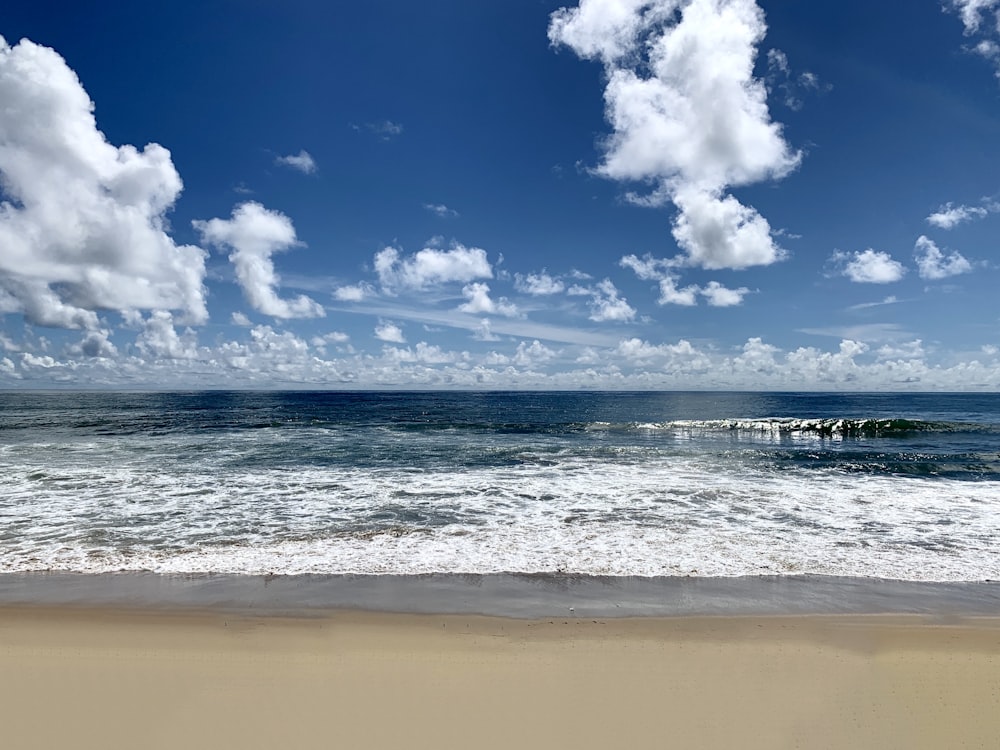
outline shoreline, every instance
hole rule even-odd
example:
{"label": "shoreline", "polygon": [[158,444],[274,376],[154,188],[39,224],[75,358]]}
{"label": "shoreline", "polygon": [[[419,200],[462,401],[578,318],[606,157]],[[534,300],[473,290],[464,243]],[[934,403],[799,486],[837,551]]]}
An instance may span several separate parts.
{"label": "shoreline", "polygon": [[464,614],[407,614],[353,610],[300,616],[129,607],[15,606],[0,606],[0,740],[14,748],[160,748],[194,747],[397,748],[628,747],[739,748],[743,749],[873,747],[897,748],[990,747],[1000,735],[1000,617],[958,617],[947,620],[926,615],[707,616],[513,619]]}
{"label": "shoreline", "polygon": [[528,619],[561,616],[617,618],[628,617],[892,615],[957,616],[1000,616],[1000,581],[963,582],[929,582],[823,576],[762,576],[727,578],[691,577],[601,577],[557,574],[303,575],[242,576],[205,574],[183,575],[131,572],[101,574],[47,573],[0,573],[0,608],[21,607],[99,608],[177,611],[196,610],[279,616],[313,615],[345,610],[418,614],[463,614]]}
{"label": "shoreline", "polygon": [[990,747],[1000,734],[1000,583],[930,583],[811,576],[747,578],[599,578],[557,575],[419,576],[167,576],[148,573],[91,574],[0,574],[0,742],[18,748],[78,747],[82,750],[185,747],[298,748],[534,748],[681,747],[696,750],[873,747],[938,750],[943,747]]}

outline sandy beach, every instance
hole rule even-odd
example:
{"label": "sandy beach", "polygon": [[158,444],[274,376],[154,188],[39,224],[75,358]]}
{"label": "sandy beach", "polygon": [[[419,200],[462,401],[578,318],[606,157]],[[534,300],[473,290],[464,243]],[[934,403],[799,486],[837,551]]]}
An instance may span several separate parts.
{"label": "sandy beach", "polygon": [[995,747],[1000,735],[1000,619],[897,616],[704,617],[528,620],[472,616],[339,612],[292,618],[160,610],[7,607],[0,608],[0,739],[9,748],[331,748],[675,747],[680,748],[907,748]]}

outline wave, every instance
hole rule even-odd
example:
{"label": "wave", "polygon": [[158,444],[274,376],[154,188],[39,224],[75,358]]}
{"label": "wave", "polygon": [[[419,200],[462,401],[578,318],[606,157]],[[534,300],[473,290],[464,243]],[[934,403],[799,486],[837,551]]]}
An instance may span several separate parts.
{"label": "wave", "polygon": [[[674,420],[658,422],[558,421],[516,422],[490,422],[450,420],[406,421],[373,425],[352,425],[356,430],[371,426],[386,432],[443,432],[516,435],[541,434],[551,435],[594,432],[702,432],[755,433],[773,435],[812,435],[843,438],[898,437],[919,434],[1000,434],[1000,425],[970,422],[933,421],[899,418],[819,418],[767,417],[694,420]],[[340,424],[314,422],[306,426],[320,429],[343,428]]]}
{"label": "wave", "polygon": [[613,433],[664,433],[699,434],[724,433],[767,436],[815,436],[827,438],[890,438],[917,435],[1000,435],[1000,425],[982,422],[938,421],[892,417],[767,417],[626,421],[600,421],[566,420],[555,417],[521,420],[455,418],[455,414],[340,414],[336,415],[232,413],[211,411],[203,414],[172,413],[109,414],[96,417],[91,414],[83,416],[58,411],[43,415],[5,415],[0,422],[0,432],[25,430],[42,431],[48,434],[93,435],[104,437],[158,436],[181,434],[279,432],[286,434],[306,430],[323,434],[338,433],[358,435],[385,434],[534,435],[557,436],[598,432]]}
{"label": "wave", "polygon": [[614,431],[618,430],[633,431],[710,432],[755,433],[770,435],[813,435],[836,438],[902,437],[918,434],[956,434],[960,433],[993,434],[1000,432],[997,426],[970,422],[942,422],[895,418],[809,418],[776,417],[772,418],[692,420],[679,420],[655,423],[633,423],[616,425],[612,423],[591,423],[587,429]]}

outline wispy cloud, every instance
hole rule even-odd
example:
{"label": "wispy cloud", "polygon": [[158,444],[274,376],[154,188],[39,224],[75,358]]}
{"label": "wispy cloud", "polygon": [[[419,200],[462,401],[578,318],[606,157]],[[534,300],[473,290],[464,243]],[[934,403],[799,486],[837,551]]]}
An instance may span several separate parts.
{"label": "wispy cloud", "polygon": [[[490,319],[489,330],[491,334],[588,346],[614,346],[619,339],[614,333],[583,328],[542,323],[524,319],[508,318]],[[376,305],[366,305],[355,308],[342,308],[338,311],[381,316],[388,318],[406,320],[474,332],[483,330],[482,317],[453,310],[433,310],[425,308],[414,308],[403,305],[381,303]]]}
{"label": "wispy cloud", "polygon": [[366,131],[374,134],[382,140],[389,140],[402,134],[404,130],[403,125],[389,120],[383,120],[381,121],[367,122],[361,125],[350,123],[351,128],[357,131]]}
{"label": "wispy cloud", "polygon": [[983,205],[978,206],[956,205],[949,202],[941,206],[927,217],[926,221],[933,226],[942,229],[949,230],[963,223],[984,218],[990,214],[1000,211],[1000,205],[993,201],[984,201]]}
{"label": "wispy cloud", "polygon": [[958,12],[964,27],[964,32],[967,37],[978,39],[968,49],[988,60],[996,66],[996,76],[1000,78],[1000,29],[1000,0],[950,0],[946,6]]}
{"label": "wispy cloud", "polygon": [[698,296],[703,296],[711,307],[728,307],[742,304],[743,297],[751,291],[745,287],[730,289],[715,281],[711,281],[705,286],[689,285],[682,288],[678,286],[679,276],[674,272],[675,262],[671,259],[660,259],[647,255],[641,258],[631,254],[620,258],[619,266],[632,269],[639,279],[659,281],[660,296],[657,301],[659,305],[674,304],[684,306],[696,306]]}
{"label": "wispy cloud", "polygon": [[904,329],[900,325],[893,323],[875,323],[850,326],[834,326],[796,329],[798,332],[813,335],[866,342],[894,341],[913,338],[912,333]]}
{"label": "wispy cloud", "polygon": [[289,167],[305,174],[312,174],[316,172],[318,168],[316,163],[312,156],[305,150],[301,150],[298,154],[282,156],[277,156],[274,161],[277,165]]}
{"label": "wispy cloud", "polygon": [[896,296],[891,295],[886,297],[881,301],[855,304],[844,309],[850,311],[856,311],[878,307],[895,304],[899,302]]}
{"label": "wispy cloud", "polygon": [[443,204],[438,204],[424,203],[423,208],[441,218],[450,218],[459,217],[459,212]]}
{"label": "wispy cloud", "polygon": [[817,92],[824,93],[832,90],[832,85],[822,83],[816,74],[808,71],[797,74],[793,73],[786,54],[782,51],[777,49],[769,49],[766,57],[768,72],[766,80],[768,88],[771,93],[779,92],[784,105],[795,112],[802,109],[804,103],[803,99],[809,93]]}

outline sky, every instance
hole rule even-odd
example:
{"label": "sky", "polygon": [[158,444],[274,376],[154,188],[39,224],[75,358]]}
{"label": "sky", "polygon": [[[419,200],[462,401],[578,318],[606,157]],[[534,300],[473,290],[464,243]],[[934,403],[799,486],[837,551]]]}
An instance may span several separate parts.
{"label": "sky", "polygon": [[897,0],[800,3],[777,0],[540,0],[331,3],[257,0],[85,3],[40,1],[7,7],[0,19],[0,318],[0,389],[370,388],[503,389],[996,390],[1000,385],[1000,258],[1000,0]]}

